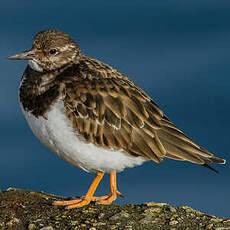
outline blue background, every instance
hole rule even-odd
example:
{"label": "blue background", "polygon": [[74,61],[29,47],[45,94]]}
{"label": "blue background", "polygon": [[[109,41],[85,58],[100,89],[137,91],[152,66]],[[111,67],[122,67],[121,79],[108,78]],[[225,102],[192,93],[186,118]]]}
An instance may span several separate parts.
{"label": "blue background", "polygon": [[[0,75],[1,79],[0,90],[0,188],[4,190],[10,186],[25,189],[31,189],[66,196],[83,195],[87,190],[94,174],[89,174],[64,162],[40,143],[32,134],[20,110],[17,96],[20,79],[26,65],[23,61],[9,61],[4,58],[29,48],[33,37],[38,31],[50,28],[56,28],[71,34],[77,41],[85,53],[106,62],[126,74],[147,92],[160,106],[171,120],[196,142],[217,155],[229,160],[230,74],[230,0],[200,0],[128,1],[117,0],[113,1],[100,0],[94,1],[55,0],[55,1],[8,0],[0,2]],[[203,167],[186,162],[180,162],[169,160],[165,160],[160,164],[149,162],[139,167],[128,169],[118,175],[118,187],[125,196],[125,200],[119,199],[115,202],[121,204],[133,202],[138,203],[150,201],[161,202],[167,202],[174,205],[187,205],[199,210],[222,217],[230,217],[230,183],[229,179],[230,171],[229,164],[215,166],[221,173],[217,174]],[[109,188],[109,181],[107,175],[97,190],[98,194],[108,193]]]}

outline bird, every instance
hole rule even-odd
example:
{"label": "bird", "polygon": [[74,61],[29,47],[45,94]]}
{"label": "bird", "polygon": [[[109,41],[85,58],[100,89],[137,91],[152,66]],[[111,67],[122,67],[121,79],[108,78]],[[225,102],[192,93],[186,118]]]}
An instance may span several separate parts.
{"label": "bird", "polygon": [[[57,200],[52,203],[56,206],[63,206],[68,209],[82,207],[93,202],[106,205],[111,204],[117,197],[122,195],[118,189],[116,175],[125,169],[140,165],[147,161],[159,163],[165,158],[181,161],[187,161],[207,167],[215,171],[208,163],[225,164],[225,160],[216,156],[194,142],[172,123],[159,107],[147,93],[125,75],[109,65],[87,55],[82,52],[79,45],[70,35],[55,29],[49,29],[38,32],[33,39],[32,48],[7,58],[15,60],[28,60],[28,64],[22,76],[19,91],[19,100],[22,111],[32,131],[37,138],[54,153],[71,164],[88,172],[95,173],[95,177],[87,192],[84,196],[74,198],[70,200]],[[106,172],[110,175],[110,193],[101,197],[94,196],[95,191]]]}

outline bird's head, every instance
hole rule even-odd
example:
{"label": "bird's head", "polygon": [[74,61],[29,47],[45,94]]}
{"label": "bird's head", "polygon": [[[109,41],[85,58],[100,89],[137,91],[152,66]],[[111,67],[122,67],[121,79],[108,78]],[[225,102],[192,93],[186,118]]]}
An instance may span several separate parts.
{"label": "bird's head", "polygon": [[67,34],[58,30],[52,29],[42,31],[35,35],[31,49],[15,55],[8,57],[8,59],[23,60],[28,60],[31,67],[36,70],[41,72],[44,70],[48,71],[58,69],[67,64],[75,62],[80,59],[81,53],[80,48],[73,38]]}

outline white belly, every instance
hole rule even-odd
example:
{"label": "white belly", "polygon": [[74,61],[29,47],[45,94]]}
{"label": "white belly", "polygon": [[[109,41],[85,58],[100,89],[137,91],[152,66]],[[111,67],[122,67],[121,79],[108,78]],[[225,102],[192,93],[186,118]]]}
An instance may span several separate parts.
{"label": "white belly", "polygon": [[56,153],[63,159],[67,161],[73,165],[81,168],[87,171],[103,171],[108,172],[113,169],[120,171],[127,167],[133,167],[142,164],[146,159],[142,157],[134,157],[127,153],[121,150],[117,151],[113,150],[114,149],[108,150],[98,147],[91,143],[85,143],[72,127],[70,122],[66,116],[64,107],[63,103],[60,99],[56,104],[54,104],[50,110],[42,117],[37,118],[30,113],[23,110],[23,112],[30,127],[33,132],[38,139],[52,151]]}

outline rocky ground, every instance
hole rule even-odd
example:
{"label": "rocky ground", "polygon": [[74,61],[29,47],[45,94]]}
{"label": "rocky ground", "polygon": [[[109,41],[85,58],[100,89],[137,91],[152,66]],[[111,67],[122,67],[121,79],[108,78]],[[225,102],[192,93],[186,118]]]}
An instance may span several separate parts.
{"label": "rocky ground", "polygon": [[165,203],[147,203],[139,205],[129,204],[124,206],[114,205],[110,205],[106,206],[93,204],[82,208],[69,210],[59,207],[55,207],[51,205],[52,201],[59,199],[60,201],[60,197],[43,193],[31,191],[25,191],[11,188],[6,191],[0,191],[0,230],[7,229],[18,230],[22,230],[26,229],[31,230],[54,230],[58,229],[65,230],[79,230],[99,230],[108,229],[121,230],[156,229],[168,230],[166,229],[176,230],[203,229],[230,230],[230,219],[223,219],[212,216],[196,211],[189,207],[184,206],[180,207],[171,206]]}

